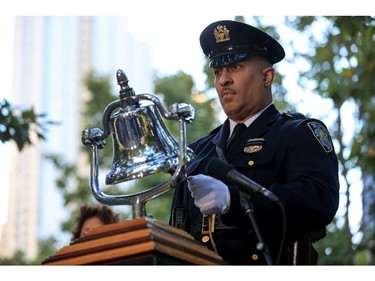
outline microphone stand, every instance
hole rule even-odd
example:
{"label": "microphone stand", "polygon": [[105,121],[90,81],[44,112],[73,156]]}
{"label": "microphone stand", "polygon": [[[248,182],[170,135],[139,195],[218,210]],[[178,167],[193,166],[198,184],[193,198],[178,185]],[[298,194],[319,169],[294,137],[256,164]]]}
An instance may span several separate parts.
{"label": "microphone stand", "polygon": [[268,247],[264,242],[261,234],[255,219],[253,205],[251,201],[251,195],[247,193],[241,192],[241,194],[240,198],[242,207],[245,212],[248,216],[253,226],[256,236],[258,240],[257,247],[257,249],[262,251],[266,261],[268,265],[273,265],[273,264]]}

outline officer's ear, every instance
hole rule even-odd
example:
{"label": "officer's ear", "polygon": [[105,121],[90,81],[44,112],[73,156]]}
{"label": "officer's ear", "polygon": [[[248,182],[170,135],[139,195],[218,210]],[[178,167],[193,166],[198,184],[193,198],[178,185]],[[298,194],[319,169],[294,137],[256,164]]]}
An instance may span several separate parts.
{"label": "officer's ear", "polygon": [[273,80],[275,76],[275,69],[271,66],[263,69],[263,77],[264,85],[267,87],[271,86]]}

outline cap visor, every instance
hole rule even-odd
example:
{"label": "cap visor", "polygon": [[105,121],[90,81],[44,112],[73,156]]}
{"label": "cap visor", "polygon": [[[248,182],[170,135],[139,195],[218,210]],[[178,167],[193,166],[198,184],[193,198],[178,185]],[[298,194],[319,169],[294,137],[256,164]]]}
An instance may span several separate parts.
{"label": "cap visor", "polygon": [[211,59],[209,63],[209,67],[214,68],[226,66],[232,64],[246,59],[250,57],[252,55],[251,54],[243,52],[241,53],[227,54],[221,55]]}

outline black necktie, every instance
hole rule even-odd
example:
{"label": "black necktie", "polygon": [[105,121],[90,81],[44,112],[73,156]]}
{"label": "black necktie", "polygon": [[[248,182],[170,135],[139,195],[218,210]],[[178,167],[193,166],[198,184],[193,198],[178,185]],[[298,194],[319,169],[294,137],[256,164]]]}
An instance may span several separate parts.
{"label": "black necktie", "polygon": [[230,138],[227,146],[226,153],[230,150],[233,145],[237,140],[240,135],[247,127],[244,123],[238,123],[235,127]]}

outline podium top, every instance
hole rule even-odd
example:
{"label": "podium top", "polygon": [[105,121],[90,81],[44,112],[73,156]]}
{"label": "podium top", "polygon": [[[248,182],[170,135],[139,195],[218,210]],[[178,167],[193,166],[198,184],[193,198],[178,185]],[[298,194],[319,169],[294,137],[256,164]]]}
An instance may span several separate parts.
{"label": "podium top", "polygon": [[135,219],[102,226],[91,230],[58,251],[55,256],[50,257],[41,262],[44,265],[56,265],[121,264],[144,264],[145,257],[150,257],[163,256],[165,260],[169,261],[174,264],[193,264],[216,265],[225,264],[220,256],[195,240],[192,236],[185,231],[176,228],[159,222],[154,219],[145,217]]}

